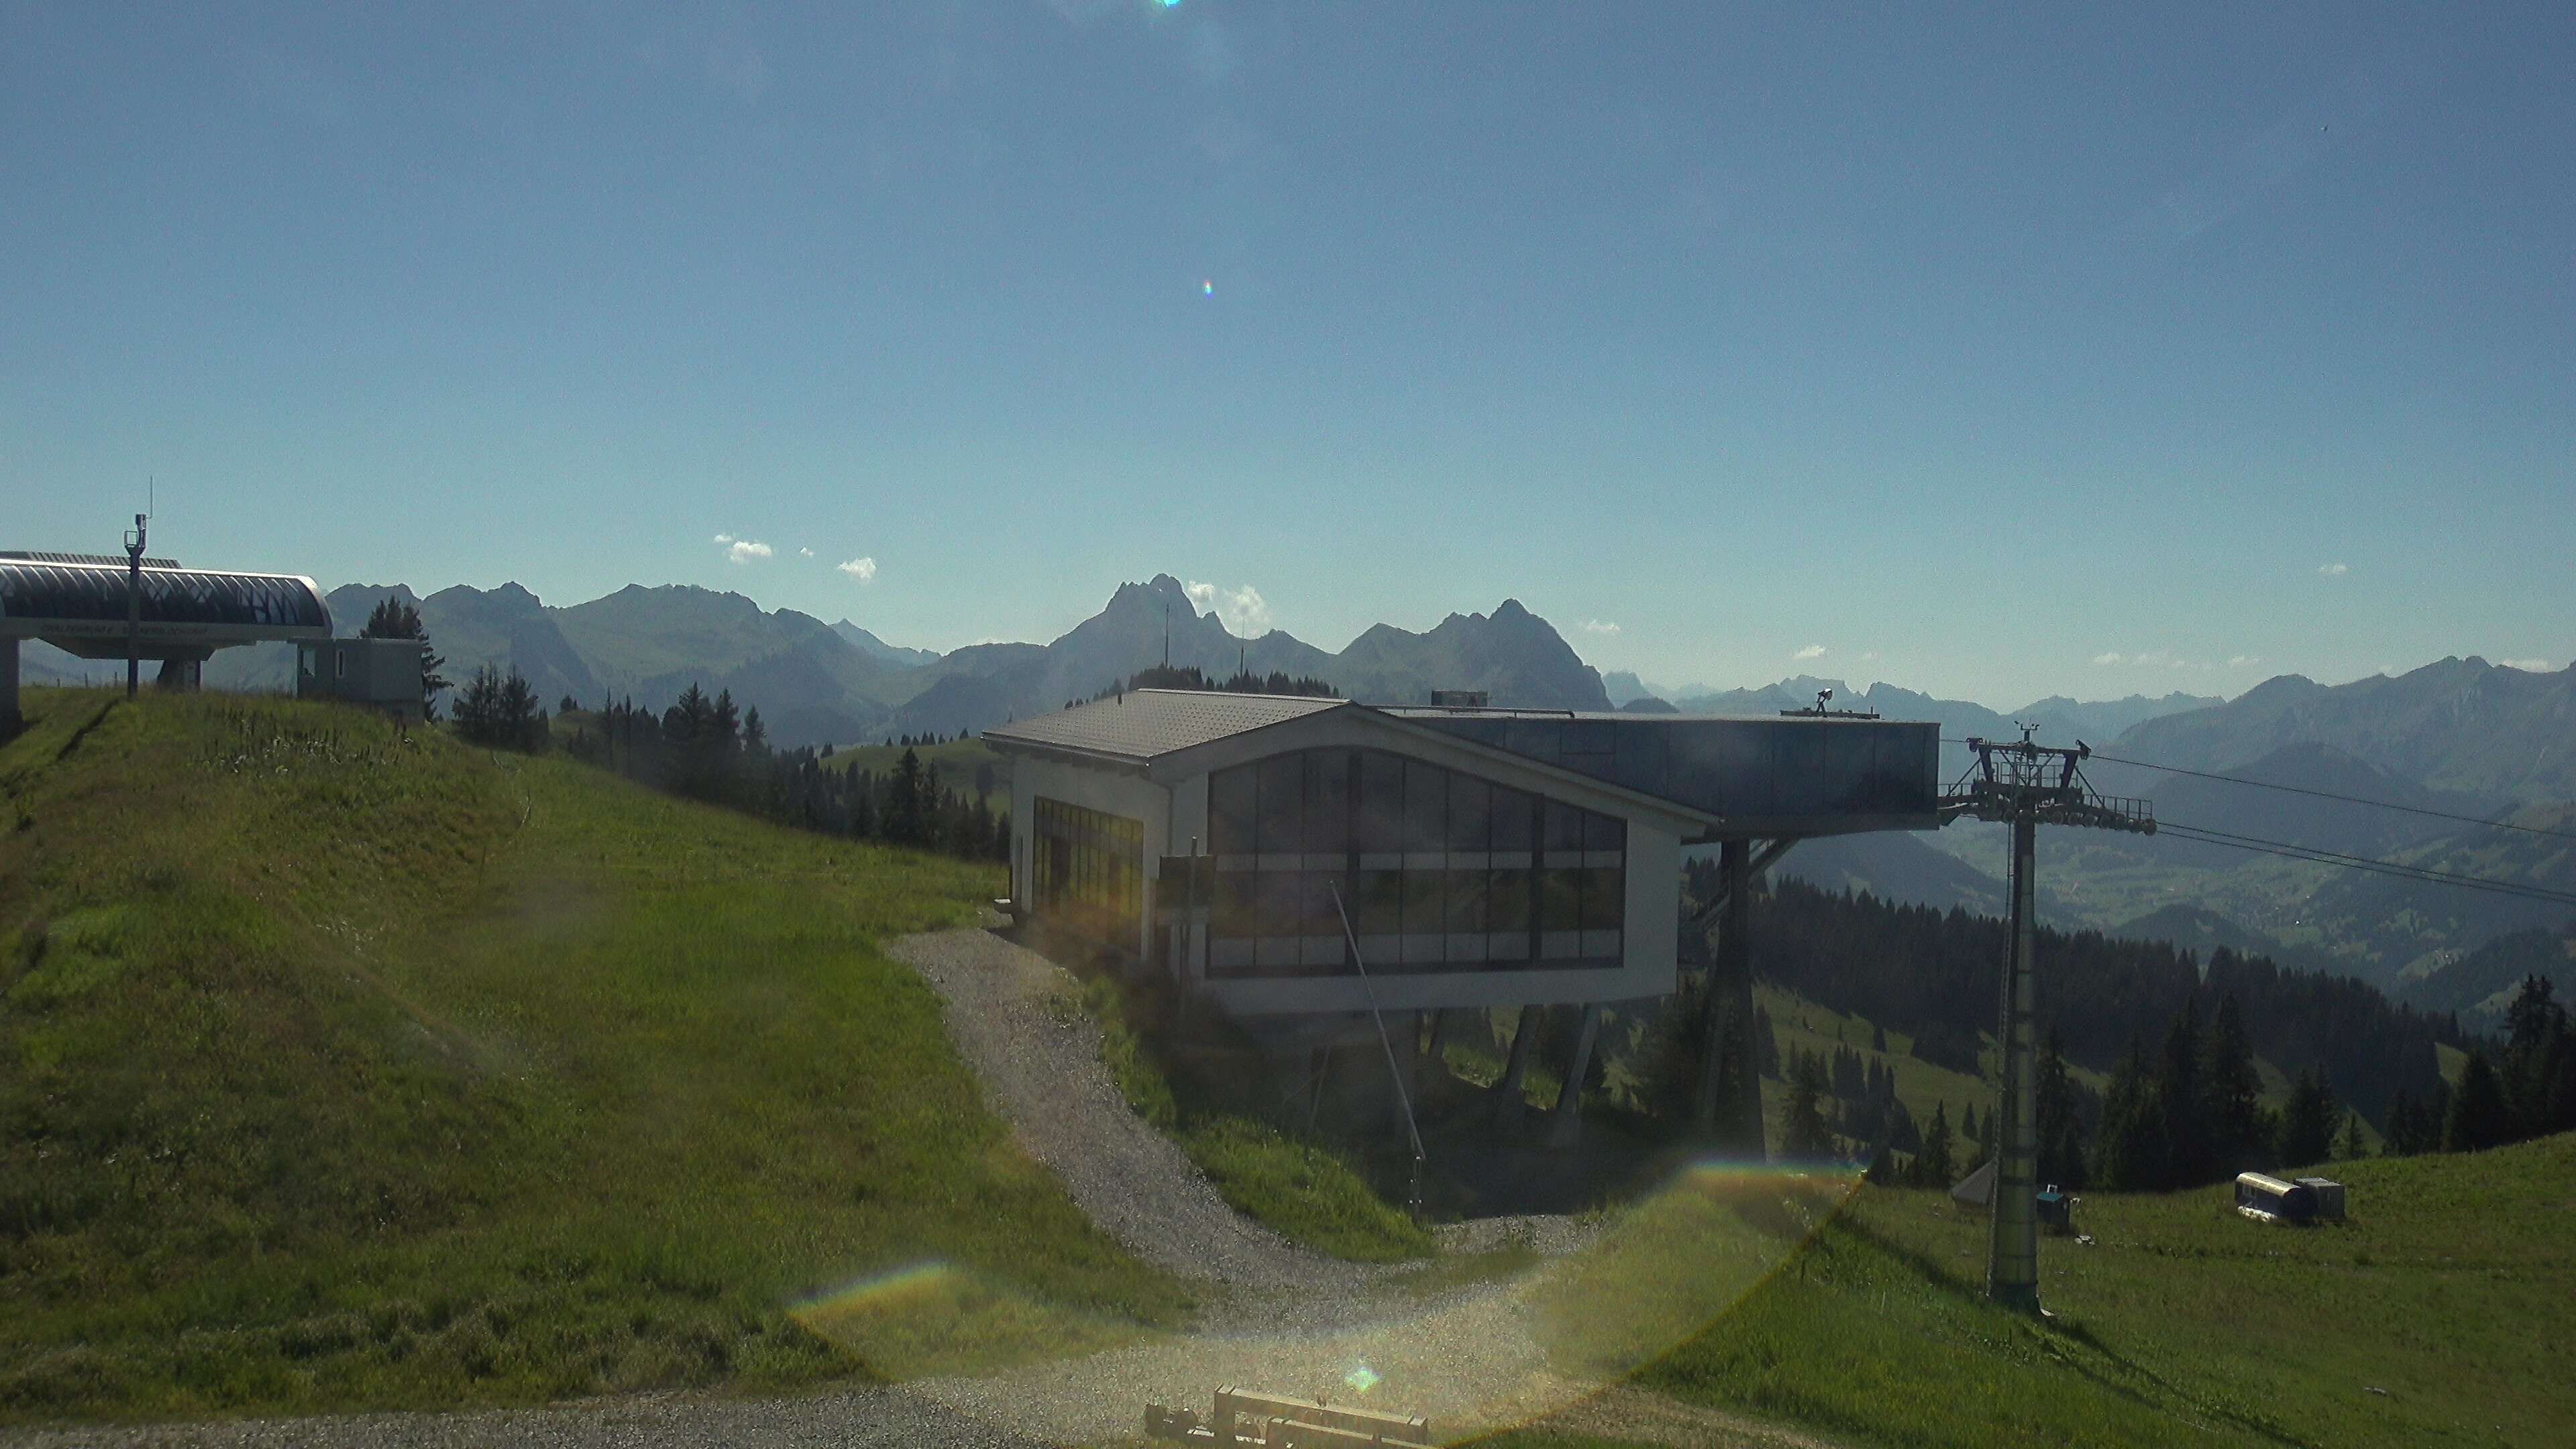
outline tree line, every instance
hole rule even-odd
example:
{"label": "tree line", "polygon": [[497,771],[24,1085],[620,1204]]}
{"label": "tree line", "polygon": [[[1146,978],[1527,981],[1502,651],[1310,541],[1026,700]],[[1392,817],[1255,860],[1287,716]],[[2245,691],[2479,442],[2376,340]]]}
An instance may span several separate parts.
{"label": "tree line", "polygon": [[[2190,954],[2163,942],[2114,939],[2098,931],[2064,932],[2042,926],[2034,943],[2042,982],[2038,1020],[2043,1035],[2055,1031],[2066,1059],[2097,1071],[2113,1071],[2129,1054],[2133,1039],[2162,1035],[2190,1006],[2205,1023],[2233,996],[2236,1027],[2262,1056],[2293,1077],[2316,1074],[2335,1098],[2379,1122],[2403,1092],[2425,1100],[2439,1081],[2437,1047],[2470,1044],[2453,1015],[2416,1012],[2355,978],[2286,969],[2267,958],[2217,949],[2203,970]],[[1914,1037],[1914,1055],[1960,1071],[1976,1072],[1982,1033],[1993,1032],[1998,975],[2009,926],[1999,918],[1882,901],[1866,893],[1827,891],[1796,879],[1782,879],[1752,900],[1754,967],[1758,975],[1835,1011],[1868,1017]],[[1688,890],[1704,900],[1716,887],[1715,864],[1694,859],[1685,865]]]}
{"label": "tree line", "polygon": [[727,688],[709,698],[694,681],[671,706],[658,713],[625,700],[611,702],[579,719],[564,746],[569,755],[655,787],[744,810],[783,824],[833,835],[936,850],[967,859],[1008,860],[1010,814],[990,808],[983,790],[952,789],[909,745],[884,774],[826,764],[828,750],[772,748],[756,706],[738,710]]}

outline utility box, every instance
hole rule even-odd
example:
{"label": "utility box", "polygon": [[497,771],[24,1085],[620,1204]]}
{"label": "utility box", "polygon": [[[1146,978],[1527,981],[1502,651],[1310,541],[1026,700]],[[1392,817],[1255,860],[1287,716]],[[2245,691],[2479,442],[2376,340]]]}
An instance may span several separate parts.
{"label": "utility box", "polygon": [[300,698],[327,698],[367,705],[415,722],[424,719],[423,676],[425,645],[416,639],[356,637],[315,641],[299,644],[295,694]]}
{"label": "utility box", "polygon": [[2341,1183],[2320,1177],[2303,1177],[2296,1180],[2299,1185],[2310,1189],[2314,1196],[2314,1216],[2316,1220],[2341,1222],[2345,1217],[2345,1187]]}

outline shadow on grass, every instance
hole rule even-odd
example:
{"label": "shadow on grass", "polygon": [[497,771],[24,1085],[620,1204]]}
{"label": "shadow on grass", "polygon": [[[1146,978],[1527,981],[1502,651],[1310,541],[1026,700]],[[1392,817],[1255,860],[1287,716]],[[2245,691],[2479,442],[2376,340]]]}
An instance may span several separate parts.
{"label": "shadow on grass", "polygon": [[[2033,1320],[1992,1305],[1974,1285],[1961,1281],[1931,1256],[1865,1224],[1848,1204],[1838,1210],[1826,1233],[1820,1233],[1813,1247],[1823,1248],[1838,1230],[1908,1268],[1930,1287],[1971,1311],[2001,1315],[2038,1333],[2053,1359],[2106,1391],[2149,1410],[2168,1413],[2177,1408],[2224,1422],[2288,1449],[2312,1449],[2308,1442],[2261,1418],[2198,1399],[2153,1370],[2111,1347],[2088,1326],[2061,1318]],[[2133,1376],[2165,1396],[2164,1403],[2047,1342],[2051,1336],[2069,1341],[2099,1356],[2120,1373]]]}

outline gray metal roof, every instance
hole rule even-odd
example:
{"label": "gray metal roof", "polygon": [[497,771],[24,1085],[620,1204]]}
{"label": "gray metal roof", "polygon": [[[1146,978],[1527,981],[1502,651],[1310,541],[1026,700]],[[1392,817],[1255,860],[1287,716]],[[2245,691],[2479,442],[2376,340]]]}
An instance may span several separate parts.
{"label": "gray metal roof", "polygon": [[1050,748],[1099,757],[1147,762],[1169,753],[1328,710],[1350,707],[1347,701],[1331,698],[1240,694],[1185,690],[1144,689],[983,731],[984,738],[998,743]]}
{"label": "gray metal roof", "polygon": [[[0,560],[102,566],[127,569],[132,561],[125,556],[45,551],[0,550]],[[174,560],[147,556],[140,561],[144,568],[178,569],[180,565]]]}

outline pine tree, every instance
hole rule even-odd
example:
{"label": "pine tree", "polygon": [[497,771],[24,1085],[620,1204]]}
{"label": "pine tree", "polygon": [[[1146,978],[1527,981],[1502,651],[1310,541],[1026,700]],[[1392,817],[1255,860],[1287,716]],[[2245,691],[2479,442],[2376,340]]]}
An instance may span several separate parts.
{"label": "pine tree", "polygon": [[2162,1100],[2139,1043],[2133,1039],[2107,1090],[2088,1179],[2093,1185],[2112,1190],[2157,1190],[2171,1185],[2173,1155],[2171,1135]]}
{"label": "pine tree", "polygon": [[2357,1111],[2346,1110],[2345,1124],[2337,1156],[2346,1161],[2360,1159],[2368,1154],[2361,1130],[2361,1117]]}
{"label": "pine tree", "polygon": [[2204,1102],[2200,1072],[2204,1049],[2197,1001],[2188,999],[2170,1026],[2158,1067],[2156,1090],[2161,1102],[2170,1154],[2170,1168],[2161,1175],[2165,1186],[2186,1186],[2212,1180],[2215,1170],[2208,1126],[2203,1116]]}
{"label": "pine tree", "polygon": [[897,844],[918,845],[926,843],[931,802],[924,797],[925,778],[921,763],[914,749],[907,747],[899,758],[889,782],[883,817],[885,838]]}
{"label": "pine tree", "polygon": [[1764,1007],[1757,1004],[1755,1014],[1755,1042],[1758,1052],[1760,1074],[1777,1080],[1782,1078],[1781,1055],[1772,1021]]}
{"label": "pine tree", "polygon": [[2199,1118],[2206,1124],[2212,1175],[2223,1177],[2258,1167],[2268,1145],[2261,1094],[2261,1083],[2235,994],[2229,991],[2220,1001],[2208,1037],[2201,1072],[2202,1109]]}
{"label": "pine tree", "polygon": [[1832,1156],[1835,1140],[1820,1112],[1820,1100],[1827,1090],[1826,1071],[1822,1060],[1814,1054],[1799,1053],[1791,1075],[1789,1100],[1781,1152],[1790,1161],[1816,1161]]}
{"label": "pine tree", "polygon": [[2443,1126],[2440,1149],[2446,1152],[2476,1151],[2492,1147],[2506,1141],[2511,1127],[2510,1113],[2496,1072],[2481,1051],[2470,1052]]}
{"label": "pine tree", "polygon": [[1954,1181],[1953,1134],[1946,1113],[1946,1103],[1937,1103],[1931,1125],[1922,1132],[1922,1146],[1915,1159],[1920,1185],[1947,1188]]}
{"label": "pine tree", "polygon": [[2283,1168],[2303,1166],[2327,1161],[2332,1151],[2334,1129],[2340,1110],[2321,1068],[2302,1068],[2294,1083],[2289,1103],[2283,1114],[2276,1144],[2276,1157]]}
{"label": "pine tree", "polygon": [[2085,1155],[2077,1089],[2063,1053],[2062,1032],[2053,1025],[2043,1044],[2034,1072],[2037,1140],[2036,1171],[2041,1182],[2053,1182],[2071,1190],[2083,1187],[2085,1180]]}
{"label": "pine tree", "polygon": [[1884,1026],[1873,1024],[1872,1050],[1882,1055],[1888,1053],[1888,1045]]}

